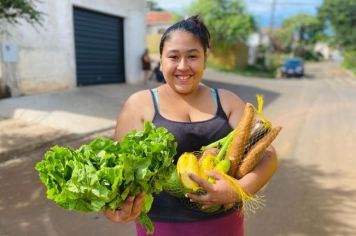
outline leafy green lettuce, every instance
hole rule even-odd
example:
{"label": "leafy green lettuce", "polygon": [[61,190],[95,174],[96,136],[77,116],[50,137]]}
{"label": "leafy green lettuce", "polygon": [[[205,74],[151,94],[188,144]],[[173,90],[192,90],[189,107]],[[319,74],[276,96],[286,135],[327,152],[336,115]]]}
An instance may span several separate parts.
{"label": "leafy green lettuce", "polygon": [[152,122],[145,121],[143,131],[131,130],[119,143],[108,138],[99,137],[77,149],[66,147],[55,146],[46,152],[43,160],[37,163],[35,168],[39,173],[40,178],[47,189],[47,198],[52,200],[60,206],[66,209],[87,212],[98,212],[108,208],[115,210],[129,196],[136,196],[142,191],[146,193],[142,212],[137,221],[146,226],[149,233],[154,231],[153,225],[147,214],[151,207],[153,200],[153,195],[162,191],[162,186],[168,179],[171,173],[175,169],[172,158],[176,153],[176,145],[173,135],[164,128],[156,128]]}

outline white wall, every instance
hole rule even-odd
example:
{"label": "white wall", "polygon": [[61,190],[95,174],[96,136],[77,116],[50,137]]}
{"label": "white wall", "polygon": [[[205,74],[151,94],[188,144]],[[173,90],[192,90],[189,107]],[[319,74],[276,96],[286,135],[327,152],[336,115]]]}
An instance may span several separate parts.
{"label": "white wall", "polygon": [[152,34],[156,34],[161,32],[158,32],[163,30],[164,32],[170,25],[171,27],[171,24],[167,24],[161,23],[163,24],[159,24],[149,25],[147,28],[147,33]]}
{"label": "white wall", "polygon": [[145,36],[146,32],[145,15],[145,7],[144,0],[93,0],[89,1],[85,0],[60,0],[56,1],[42,1],[36,8],[45,13],[43,27],[36,26],[36,29],[24,21],[21,25],[13,26],[6,26],[10,35],[1,35],[1,42],[8,42],[15,43],[19,50],[19,58],[18,63],[3,63],[3,78],[10,87],[14,96],[25,94],[30,94],[67,89],[76,86],[75,50],[74,41],[73,10],[73,6],[78,6],[86,9],[104,13],[124,18],[124,27],[125,75],[127,83],[138,83],[141,79],[141,70],[140,57],[145,47]]}

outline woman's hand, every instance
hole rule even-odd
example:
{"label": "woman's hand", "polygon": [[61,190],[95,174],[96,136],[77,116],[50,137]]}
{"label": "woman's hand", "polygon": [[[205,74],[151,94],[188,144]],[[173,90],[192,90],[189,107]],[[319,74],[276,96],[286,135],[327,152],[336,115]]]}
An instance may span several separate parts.
{"label": "woman's hand", "polygon": [[204,155],[211,154],[217,156],[219,149],[215,148],[209,148],[207,149],[203,152],[201,156],[206,156]]}
{"label": "woman's hand", "polygon": [[235,190],[221,174],[215,171],[209,170],[211,171],[206,171],[207,175],[212,177],[217,181],[213,184],[193,174],[189,174],[189,177],[207,191],[207,193],[202,195],[198,194],[188,193],[186,196],[193,202],[201,203],[203,209],[205,209],[217,205],[233,203],[240,201],[240,196]]}
{"label": "woman's hand", "polygon": [[126,223],[130,221],[134,220],[141,214],[144,195],[143,191],[142,193],[141,193],[135,197],[136,196],[131,196],[127,198],[120,208],[115,211],[110,210],[112,209],[106,209],[104,212],[104,216],[105,214],[106,218],[114,222],[119,223]]}

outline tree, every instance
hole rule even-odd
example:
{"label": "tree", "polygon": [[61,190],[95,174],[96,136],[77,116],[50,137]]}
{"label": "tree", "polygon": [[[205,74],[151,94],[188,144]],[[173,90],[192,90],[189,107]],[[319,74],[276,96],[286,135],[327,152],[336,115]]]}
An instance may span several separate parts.
{"label": "tree", "polygon": [[160,7],[159,7],[158,3],[154,0],[146,0],[146,8],[150,11],[162,11],[164,10]]}
{"label": "tree", "polygon": [[321,6],[318,10],[318,14],[319,18],[323,21],[325,25],[330,27],[333,33],[332,35],[334,43],[344,49],[351,50],[356,50],[356,14],[356,0],[325,0]]}
{"label": "tree", "polygon": [[306,44],[313,44],[323,37],[323,25],[319,20],[318,18],[314,16],[301,13],[297,15],[290,17],[283,22],[282,27],[284,29],[292,36],[295,36],[301,43]]}
{"label": "tree", "polygon": [[17,24],[19,23],[19,19],[23,19],[29,23],[33,25],[36,24],[41,24],[42,18],[43,13],[35,9],[34,5],[37,0],[0,0],[0,21],[5,21],[11,24]]}
{"label": "tree", "polygon": [[253,17],[245,12],[245,8],[241,0],[196,0],[188,9],[189,14],[199,14],[209,29],[211,36],[212,43],[214,44],[232,45],[238,42],[244,42],[252,31],[256,28],[255,23]]}
{"label": "tree", "polygon": [[171,12],[172,18],[171,23],[173,24],[184,19],[184,16],[181,15],[177,13],[173,12]]}
{"label": "tree", "polygon": [[279,44],[286,50],[290,50],[292,46],[310,46],[314,45],[317,41],[325,39],[325,35],[323,32],[323,25],[316,16],[309,15],[301,13],[302,14],[295,15],[288,18],[283,21],[281,29],[274,32],[273,36]]}

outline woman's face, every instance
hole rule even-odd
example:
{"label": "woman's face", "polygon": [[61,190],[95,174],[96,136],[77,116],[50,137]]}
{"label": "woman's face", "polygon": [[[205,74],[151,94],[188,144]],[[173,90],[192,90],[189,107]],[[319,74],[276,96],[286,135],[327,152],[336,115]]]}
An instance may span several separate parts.
{"label": "woman's face", "polygon": [[170,37],[164,42],[161,58],[161,66],[160,68],[168,85],[175,91],[182,94],[189,94],[195,92],[202,78],[203,72],[205,68],[205,56],[204,50],[201,44],[191,33],[181,30],[177,30],[170,33]]}

